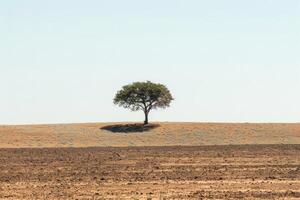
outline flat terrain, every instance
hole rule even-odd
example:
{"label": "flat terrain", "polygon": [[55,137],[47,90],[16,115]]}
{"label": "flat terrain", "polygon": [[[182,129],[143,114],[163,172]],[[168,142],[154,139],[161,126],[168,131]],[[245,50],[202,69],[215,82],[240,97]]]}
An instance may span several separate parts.
{"label": "flat terrain", "polygon": [[300,199],[300,145],[242,145],[234,146],[223,146],[179,147],[132,147],[114,148],[108,147],[86,148],[14,149],[0,149],[0,199],[115,199],[241,199]]}
{"label": "flat terrain", "polygon": [[102,123],[88,124],[45,125],[25,126],[0,126],[0,199],[23,200],[38,199],[140,199],[300,199],[300,124],[224,124],[202,123],[163,123],[146,126]]}
{"label": "flat terrain", "polygon": [[160,123],[158,127],[151,128],[143,132],[139,132],[139,128],[125,126],[105,123],[96,123],[92,124],[75,124],[53,125],[17,126],[0,126],[0,148],[16,148],[27,147],[31,148],[52,147],[94,147],[101,146],[105,147],[110,146],[118,147],[137,146],[174,146],[178,145],[187,146],[212,145],[247,144],[300,144],[300,123],[290,124],[225,124],[203,123]]}

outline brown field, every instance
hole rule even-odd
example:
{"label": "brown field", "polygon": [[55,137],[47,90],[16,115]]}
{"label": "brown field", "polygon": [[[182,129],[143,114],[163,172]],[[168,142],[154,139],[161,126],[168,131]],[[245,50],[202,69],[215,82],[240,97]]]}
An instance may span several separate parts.
{"label": "brown field", "polygon": [[109,126],[112,124],[43,125],[31,126],[0,126],[0,199],[138,199],[300,199],[300,124],[218,124],[184,123],[163,123],[158,127],[149,127],[143,132],[135,132],[140,130],[140,126]]}
{"label": "brown field", "polygon": [[0,149],[0,199],[7,199],[203,199],[246,199],[295,199],[300,198],[300,145],[242,145],[240,146],[213,146],[191,147],[135,147],[111,148],[107,147],[87,148],[63,148],[41,149]]}
{"label": "brown field", "polygon": [[175,146],[179,145],[184,146],[219,145],[240,144],[300,144],[300,123],[290,124],[225,124],[203,123],[160,123],[160,126],[141,133],[138,129],[125,126],[120,128],[116,127],[113,131],[130,131],[126,133],[122,132],[113,132],[101,129],[112,124],[104,123],[95,123],[93,124],[76,124],[54,125],[18,126],[0,126],[0,148],[18,148],[27,147],[31,148],[52,147],[97,147],[101,146],[105,147],[150,146]]}

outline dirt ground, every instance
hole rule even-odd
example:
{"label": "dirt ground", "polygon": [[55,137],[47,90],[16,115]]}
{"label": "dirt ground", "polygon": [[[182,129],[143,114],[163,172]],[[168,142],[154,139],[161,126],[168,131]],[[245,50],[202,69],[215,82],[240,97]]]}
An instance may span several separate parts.
{"label": "dirt ground", "polygon": [[239,124],[193,123],[159,123],[158,126],[151,127],[143,132],[140,132],[140,127],[135,127],[122,124],[102,123],[91,123],[89,124],[71,124],[51,125],[17,126],[0,126],[0,148],[22,148],[65,147],[105,147],[112,146],[117,147],[140,146],[176,146],[180,145],[185,146],[219,145],[242,144],[300,144],[300,123],[288,124],[253,124],[243,123]]}
{"label": "dirt ground", "polygon": [[115,148],[111,147],[79,148],[68,148],[0,149],[0,199],[87,199],[227,199],[300,199],[300,145],[227,145],[223,146],[207,146],[189,147],[185,146],[163,147],[129,147]]}

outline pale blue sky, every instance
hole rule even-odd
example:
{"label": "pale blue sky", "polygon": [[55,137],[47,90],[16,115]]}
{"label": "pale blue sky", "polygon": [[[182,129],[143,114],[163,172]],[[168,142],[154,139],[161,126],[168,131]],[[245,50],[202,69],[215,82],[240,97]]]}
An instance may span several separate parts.
{"label": "pale blue sky", "polygon": [[73,0],[8,0],[0,2],[0,91],[0,124],[47,123],[89,122],[104,121],[143,121],[143,113],[133,113],[128,110],[114,106],[112,100],[115,93],[122,85],[135,81],[149,80],[166,84],[170,89],[176,99],[170,109],[153,111],[149,120],[162,121],[245,122],[300,122],[300,0],[189,0],[154,0],[150,1],[136,0],[112,0],[108,1],[94,0],[77,1]]}

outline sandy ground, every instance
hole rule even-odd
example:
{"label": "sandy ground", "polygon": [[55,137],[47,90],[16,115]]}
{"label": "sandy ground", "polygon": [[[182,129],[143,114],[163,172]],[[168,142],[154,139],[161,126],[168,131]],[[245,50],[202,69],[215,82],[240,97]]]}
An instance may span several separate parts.
{"label": "sandy ground", "polygon": [[0,199],[79,199],[177,199],[300,199],[300,145],[250,145],[232,146],[223,146],[181,147],[138,147],[116,148],[105,147],[89,148],[15,149],[0,149]]}
{"label": "sandy ground", "polygon": [[157,126],[142,127],[138,125],[127,125],[103,123],[90,124],[48,125],[22,126],[0,126],[0,199],[25,199],[51,199],[55,200],[62,199],[158,199],[300,199],[300,124],[223,124],[201,123],[161,123]]}
{"label": "sandy ground", "polygon": [[137,146],[170,146],[179,145],[188,146],[211,145],[246,144],[300,144],[300,123],[296,124],[224,124],[202,123],[159,123],[160,126],[141,133],[142,132],[113,132],[109,130],[105,130],[102,128],[113,124],[103,123],[97,123],[95,124],[77,124],[55,125],[16,126],[0,126],[0,148],[41,147],[81,147],[112,146],[116,147]]}

